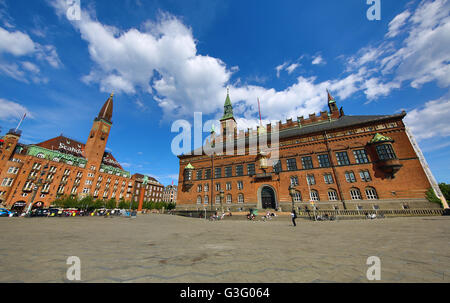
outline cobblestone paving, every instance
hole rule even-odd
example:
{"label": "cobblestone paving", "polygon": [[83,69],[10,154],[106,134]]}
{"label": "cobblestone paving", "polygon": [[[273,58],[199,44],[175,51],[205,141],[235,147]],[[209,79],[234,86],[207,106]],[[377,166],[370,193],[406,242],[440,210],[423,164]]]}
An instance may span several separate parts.
{"label": "cobblestone paving", "polygon": [[84,217],[62,218],[0,218],[0,282],[66,282],[67,261],[68,256],[78,256],[81,260],[81,282],[368,282],[366,261],[369,256],[378,256],[381,260],[381,282],[450,282],[450,217],[438,217],[389,218],[374,220],[355,220],[328,222],[313,222],[299,219],[295,228],[290,224],[290,219],[265,222],[227,221],[212,222],[200,219],[155,214],[139,216],[135,219],[123,218]]}

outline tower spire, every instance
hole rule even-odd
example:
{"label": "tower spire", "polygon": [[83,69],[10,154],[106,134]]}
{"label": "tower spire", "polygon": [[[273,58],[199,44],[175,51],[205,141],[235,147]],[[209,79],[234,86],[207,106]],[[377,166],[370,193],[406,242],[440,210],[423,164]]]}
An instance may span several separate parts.
{"label": "tower spire", "polygon": [[112,92],[109,97],[104,104],[100,111],[98,116],[97,117],[98,120],[102,119],[110,123],[113,123],[111,122],[113,110],[113,100],[114,92]]}
{"label": "tower spire", "polygon": [[328,106],[331,114],[332,113],[338,111],[338,110],[335,99],[333,98],[328,89],[326,89],[328,96]]}

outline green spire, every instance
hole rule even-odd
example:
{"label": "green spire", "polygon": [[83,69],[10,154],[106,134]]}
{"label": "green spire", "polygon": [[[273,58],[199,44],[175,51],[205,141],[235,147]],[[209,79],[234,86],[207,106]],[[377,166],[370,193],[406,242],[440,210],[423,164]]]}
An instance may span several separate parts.
{"label": "green spire", "polygon": [[224,106],[224,114],[222,118],[219,120],[226,120],[232,118],[234,118],[233,114],[233,110],[231,102],[229,95],[229,90],[227,87],[227,94]]}

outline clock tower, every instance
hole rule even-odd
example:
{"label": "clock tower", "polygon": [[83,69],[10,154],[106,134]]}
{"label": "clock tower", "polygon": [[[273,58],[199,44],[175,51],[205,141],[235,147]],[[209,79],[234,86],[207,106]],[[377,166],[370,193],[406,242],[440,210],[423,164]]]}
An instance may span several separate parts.
{"label": "clock tower", "polygon": [[96,170],[100,168],[105,150],[107,142],[112,124],[111,120],[112,116],[113,106],[113,94],[111,94],[101,109],[98,116],[94,120],[94,122],[85,146],[84,154],[88,162],[87,165],[87,169],[94,165]]}

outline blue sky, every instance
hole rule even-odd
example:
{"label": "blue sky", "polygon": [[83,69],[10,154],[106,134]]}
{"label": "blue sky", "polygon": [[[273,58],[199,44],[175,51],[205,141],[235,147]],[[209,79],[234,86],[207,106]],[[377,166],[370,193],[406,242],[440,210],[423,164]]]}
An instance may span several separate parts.
{"label": "blue sky", "polygon": [[81,19],[77,21],[68,20],[66,14],[68,8],[65,0],[44,1],[0,0],[0,124],[3,134],[18,123],[20,117],[25,111],[29,115],[22,125],[22,143],[35,143],[63,134],[84,143],[93,120],[111,91],[115,90],[113,126],[108,143],[109,149],[126,170],[152,175],[166,185],[178,179],[178,160],[171,150],[171,141],[178,133],[171,133],[171,125],[177,119],[193,120],[194,111],[203,112],[203,121],[220,118],[228,86],[239,128],[255,127],[258,123],[257,98],[261,100],[262,119],[267,123],[326,110],[326,87],[330,90],[346,114],[393,114],[405,109],[408,113],[406,121],[416,137],[438,182],[450,182],[449,148],[450,82],[450,0],[425,1],[381,0],[381,20],[368,21],[366,13],[369,8],[365,0],[276,1],[176,1],[156,1],[134,0],[119,1],[81,0]]}

